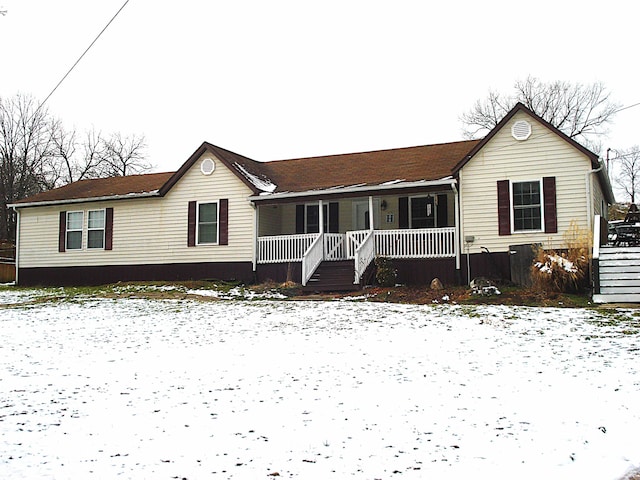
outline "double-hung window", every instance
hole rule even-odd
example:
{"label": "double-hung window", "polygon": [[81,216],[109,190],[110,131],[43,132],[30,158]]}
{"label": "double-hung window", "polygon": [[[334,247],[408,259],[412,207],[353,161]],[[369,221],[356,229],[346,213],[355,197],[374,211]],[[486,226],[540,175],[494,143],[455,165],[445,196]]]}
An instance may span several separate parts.
{"label": "double-hung window", "polygon": [[[319,233],[319,227],[320,223],[319,214],[319,209],[318,204],[306,204],[306,233]],[[327,204],[323,204],[323,226],[324,232],[328,232],[329,218]]]}
{"label": "double-hung window", "polygon": [[210,203],[199,203],[197,213],[198,213],[197,224],[197,244],[218,244],[218,229],[219,225],[218,216],[218,202],[212,202]]}
{"label": "double-hung window", "polygon": [[410,207],[411,219],[410,223],[412,229],[427,228],[431,228],[435,227],[435,213],[434,196],[426,196],[424,197],[411,197]]}
{"label": "double-hung window", "polygon": [[105,246],[105,210],[88,210],[87,248],[92,249],[92,248],[101,249]]}
{"label": "double-hung window", "polygon": [[524,231],[542,231],[542,202],[541,185],[540,181],[527,181],[525,182],[512,182],[512,189],[513,221],[513,232]]}
{"label": "double-hung window", "polygon": [[66,212],[66,221],[65,244],[67,250],[75,250],[82,249],[82,239],[84,216],[84,212],[81,211]]}

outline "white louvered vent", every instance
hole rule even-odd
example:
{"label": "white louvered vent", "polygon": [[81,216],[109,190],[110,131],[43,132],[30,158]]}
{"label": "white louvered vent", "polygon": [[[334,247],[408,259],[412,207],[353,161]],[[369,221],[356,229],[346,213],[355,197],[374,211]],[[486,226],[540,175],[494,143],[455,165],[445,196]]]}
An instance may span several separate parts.
{"label": "white louvered vent", "polygon": [[215,168],[215,164],[213,160],[210,158],[206,158],[202,161],[201,166],[201,170],[202,174],[206,175],[210,175],[214,172]]}
{"label": "white louvered vent", "polygon": [[527,140],[530,136],[532,132],[531,124],[524,120],[519,120],[513,124],[512,129],[512,136],[517,140],[522,141]]}

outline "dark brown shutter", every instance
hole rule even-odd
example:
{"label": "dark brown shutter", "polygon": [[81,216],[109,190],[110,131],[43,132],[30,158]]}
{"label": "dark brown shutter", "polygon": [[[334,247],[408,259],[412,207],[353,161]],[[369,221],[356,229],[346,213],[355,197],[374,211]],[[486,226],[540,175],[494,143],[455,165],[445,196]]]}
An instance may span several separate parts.
{"label": "dark brown shutter", "polygon": [[498,215],[499,227],[499,235],[511,235],[511,220],[510,222],[511,214],[510,195],[509,180],[502,180],[497,182]]}
{"label": "dark brown shutter", "polygon": [[296,205],[296,234],[301,234],[305,233],[304,216],[305,218],[305,206],[303,205]]}
{"label": "dark brown shutter", "polygon": [[113,226],[113,208],[110,207],[105,209],[105,250],[112,250]]}
{"label": "dark brown shutter", "polygon": [[329,220],[328,233],[339,233],[339,203],[335,202],[331,202],[329,205]]}
{"label": "dark brown shutter", "polygon": [[437,227],[448,227],[448,199],[446,194],[441,194],[437,196],[438,205],[437,203]]}
{"label": "dark brown shutter", "polygon": [[61,211],[59,214],[59,239],[58,252],[65,252],[66,248],[66,211]]}
{"label": "dark brown shutter", "polygon": [[190,201],[188,204],[188,236],[187,243],[188,247],[194,247],[196,243],[196,201]]}
{"label": "dark brown shutter", "polygon": [[228,199],[220,199],[219,204],[219,245],[228,245]]}
{"label": "dark brown shutter", "polygon": [[543,184],[544,208],[545,229],[545,233],[557,233],[557,226],[556,201],[556,184],[555,177],[543,177]]}
{"label": "dark brown shutter", "polygon": [[409,228],[409,197],[399,197],[399,212],[398,214],[399,228],[404,229]]}

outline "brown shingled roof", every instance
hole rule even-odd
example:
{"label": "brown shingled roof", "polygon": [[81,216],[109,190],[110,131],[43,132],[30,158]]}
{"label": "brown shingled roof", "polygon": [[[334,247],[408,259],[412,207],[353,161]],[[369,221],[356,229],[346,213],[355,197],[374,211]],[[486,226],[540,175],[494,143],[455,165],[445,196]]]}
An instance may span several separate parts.
{"label": "brown shingled roof", "polygon": [[152,192],[159,190],[171,177],[174,173],[160,173],[91,179],[83,180],[69,184],[65,186],[40,193],[18,201],[15,204],[43,202],[53,202],[66,200],[89,199],[104,197],[122,196]]}
{"label": "brown shingled roof", "polygon": [[156,192],[163,197],[205,151],[210,151],[233,171],[256,193],[261,193],[256,182],[272,182],[277,188],[271,193],[300,192],[355,185],[380,185],[387,182],[406,181],[438,180],[455,174],[455,166],[478,144],[479,139],[449,143],[356,153],[266,162],[258,162],[208,143],[204,142],[176,172],[162,173],[84,180],[38,194],[16,202],[17,206],[23,204],[59,202],[88,199],[130,196]]}
{"label": "brown shingled roof", "polygon": [[377,151],[297,159],[268,162],[263,164],[264,173],[278,186],[276,192],[298,192],[358,184],[377,185],[397,180],[407,181],[436,180],[451,176],[455,173],[455,166],[472,150],[479,140],[457,142]]}

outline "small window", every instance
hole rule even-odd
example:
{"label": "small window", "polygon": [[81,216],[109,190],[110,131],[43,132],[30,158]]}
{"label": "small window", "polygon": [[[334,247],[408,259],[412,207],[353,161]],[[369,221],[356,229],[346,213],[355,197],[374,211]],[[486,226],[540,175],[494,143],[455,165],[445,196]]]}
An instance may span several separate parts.
{"label": "small window", "polygon": [[514,231],[542,231],[541,186],[540,181],[529,181],[527,182],[516,182],[512,183],[513,210],[513,227]]}
{"label": "small window", "polygon": [[202,203],[198,205],[197,236],[198,244],[218,244],[218,205],[216,201],[212,203]]}
{"label": "small window", "polygon": [[105,236],[105,210],[94,210],[92,211],[88,211],[87,247],[91,249],[100,249],[104,248]]}
{"label": "small window", "polygon": [[83,215],[84,212],[80,211],[78,212],[67,212],[66,223],[66,249],[71,250],[82,249],[82,243]]}

